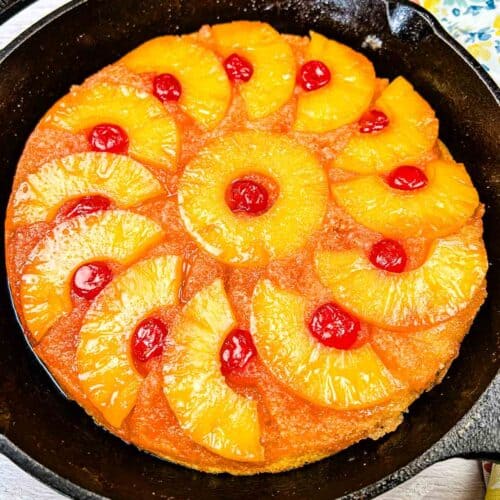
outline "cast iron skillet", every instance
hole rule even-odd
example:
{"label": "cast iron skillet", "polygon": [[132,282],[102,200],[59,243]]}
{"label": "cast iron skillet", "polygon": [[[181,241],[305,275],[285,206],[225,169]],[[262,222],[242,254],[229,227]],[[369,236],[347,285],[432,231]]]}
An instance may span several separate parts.
{"label": "cast iron skillet", "polygon": [[[347,498],[369,498],[405,480],[432,463],[451,456],[500,456],[500,377],[494,379],[499,368],[500,312],[500,236],[496,225],[500,219],[500,180],[498,132],[500,92],[478,64],[450,39],[431,16],[419,8],[390,0],[197,0],[76,0],[39,22],[0,53],[0,147],[4,180],[0,188],[0,205],[3,219],[17,160],[29,134],[46,109],[73,85],[144,41],[160,34],[192,32],[203,24],[240,19],[258,19],[270,22],[281,32],[304,34],[311,28],[363,51],[375,62],[377,74],[392,77],[403,73],[435,108],[441,121],[441,135],[457,160],[465,162],[487,208],[485,219],[485,237],[491,265],[489,273],[489,295],[444,382],[415,402],[398,430],[378,441],[364,441],[335,456],[292,472],[243,478],[198,473],[151,457],[97,427],[77,405],[63,397],[27,347],[10,303],[3,264],[0,303],[0,451],[41,480],[75,498],[97,498],[101,495],[117,498],[253,498],[284,497],[328,499],[347,494]],[[362,43],[367,35],[376,35],[382,43],[379,47]]]}

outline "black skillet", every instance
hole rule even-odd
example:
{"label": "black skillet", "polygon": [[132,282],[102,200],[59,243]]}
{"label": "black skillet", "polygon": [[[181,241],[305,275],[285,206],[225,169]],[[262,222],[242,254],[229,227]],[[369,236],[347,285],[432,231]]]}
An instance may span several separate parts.
{"label": "black skillet", "polygon": [[[53,487],[75,498],[97,498],[101,495],[116,498],[236,498],[245,499],[266,498],[331,499],[345,494],[349,498],[370,498],[406,480],[434,462],[453,456],[500,457],[500,376],[495,377],[499,369],[500,319],[500,206],[499,89],[474,60],[449,38],[431,15],[409,4],[387,0],[249,0],[77,0],[58,10],[28,30],[0,53],[0,147],[4,181],[0,188],[0,205],[3,219],[16,164],[28,135],[46,109],[74,83],[78,82],[142,42],[159,34],[191,32],[203,24],[240,19],[258,19],[270,22],[281,32],[304,34],[311,28],[365,52],[374,62],[379,75],[393,77],[403,73],[435,108],[441,123],[441,136],[459,161],[465,162],[486,206],[485,236],[490,262],[488,297],[444,382],[415,402],[398,430],[376,442],[366,440],[333,457],[291,472],[242,478],[202,474],[157,459],[142,452],[97,427],[76,404],[63,398],[24,341],[9,298],[3,265],[0,298],[0,451],[27,471]],[[382,43],[379,48],[362,43],[367,35],[376,35]],[[27,0],[15,0],[18,6]]]}

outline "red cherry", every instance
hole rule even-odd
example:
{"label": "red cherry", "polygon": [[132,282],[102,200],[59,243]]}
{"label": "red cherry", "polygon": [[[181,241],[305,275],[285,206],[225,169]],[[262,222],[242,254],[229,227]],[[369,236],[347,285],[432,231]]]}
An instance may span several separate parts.
{"label": "red cherry", "polygon": [[359,121],[359,131],[362,133],[370,133],[380,131],[389,125],[389,119],[386,114],[381,111],[375,109],[366,112],[362,116]]}
{"label": "red cherry", "polygon": [[136,328],[133,334],[131,344],[132,353],[135,360],[142,362],[145,362],[162,354],[163,350],[164,341],[167,334],[167,327],[161,320],[153,317],[143,319]]}
{"label": "red cherry", "polygon": [[401,244],[397,241],[389,239],[383,239],[373,245],[369,257],[372,264],[377,267],[384,270],[396,273],[400,273],[404,271],[407,261],[407,256],[405,250]]}
{"label": "red cherry", "polygon": [[93,151],[114,153],[119,154],[125,154],[128,149],[129,142],[127,134],[119,125],[103,123],[95,126],[89,134],[89,142]]}
{"label": "red cherry", "polygon": [[391,188],[408,191],[419,189],[425,187],[429,181],[423,170],[413,166],[400,166],[388,174],[387,179],[387,183]]}
{"label": "red cherry", "polygon": [[94,299],[100,292],[113,278],[113,273],[106,263],[97,261],[81,265],[75,272],[72,279],[72,289],[76,295],[85,299]]}
{"label": "red cherry", "polygon": [[306,91],[311,91],[316,90],[328,84],[331,79],[331,74],[329,69],[323,62],[315,60],[311,60],[302,65],[298,73],[297,80],[300,86]]}
{"label": "red cherry", "polygon": [[234,181],[229,187],[227,195],[227,203],[232,212],[243,212],[255,215],[259,215],[265,212],[268,208],[268,192],[264,186],[254,181],[246,179]]}
{"label": "red cherry", "polygon": [[60,211],[59,216],[65,219],[69,219],[77,216],[89,214],[97,211],[110,209],[111,204],[111,200],[108,198],[100,195],[84,196],[67,205]]}
{"label": "red cherry", "polygon": [[225,59],[223,64],[229,79],[232,82],[236,82],[238,81],[245,82],[249,81],[253,74],[253,67],[251,63],[245,58],[235,53],[233,53]]}
{"label": "red cherry", "polygon": [[333,347],[337,349],[350,349],[357,340],[360,324],[358,320],[333,302],[329,302],[322,305],[316,309],[308,325],[311,333],[319,342],[329,347]]}
{"label": "red cherry", "polygon": [[221,371],[223,375],[227,375],[234,371],[242,371],[252,357],[256,355],[256,349],[251,336],[250,332],[240,329],[235,329],[227,335],[222,345],[220,352]]}
{"label": "red cherry", "polygon": [[176,77],[171,74],[166,73],[158,75],[154,78],[153,85],[153,93],[161,102],[174,101],[179,101],[182,91],[182,87],[179,81]]}

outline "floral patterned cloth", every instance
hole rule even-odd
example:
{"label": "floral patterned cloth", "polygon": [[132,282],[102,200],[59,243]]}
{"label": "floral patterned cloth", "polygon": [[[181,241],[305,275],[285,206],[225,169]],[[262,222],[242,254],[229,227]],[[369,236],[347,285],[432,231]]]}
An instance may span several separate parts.
{"label": "floral patterned cloth", "polygon": [[416,0],[432,13],[455,39],[468,49],[470,53],[474,56],[491,75],[496,82],[500,83],[500,0]]}

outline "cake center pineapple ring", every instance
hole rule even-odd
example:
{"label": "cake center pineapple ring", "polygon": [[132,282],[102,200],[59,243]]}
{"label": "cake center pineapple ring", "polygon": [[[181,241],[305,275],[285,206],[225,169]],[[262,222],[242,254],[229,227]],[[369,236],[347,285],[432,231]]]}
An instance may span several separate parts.
{"label": "cake center pineapple ring", "polygon": [[73,88],[48,111],[28,141],[18,165],[5,221],[6,262],[10,289],[20,322],[36,354],[71,398],[76,400],[98,423],[125,441],[160,457],[204,472],[244,474],[285,471],[326,457],[368,437],[375,439],[395,429],[414,400],[442,379],[485,296],[487,258],[482,237],[482,205],[464,165],[455,162],[438,137],[439,121],[429,103],[401,76],[391,81],[377,76],[372,63],[360,52],[313,31],[308,38],[281,34],[265,22],[242,21],[202,27],[197,33],[151,39]]}
{"label": "cake center pineapple ring", "polygon": [[[217,139],[200,152],[186,167],[180,182],[178,197],[181,216],[187,229],[205,250],[223,262],[230,264],[248,265],[265,264],[271,260],[289,255],[303,246],[321,226],[326,210],[328,187],[325,171],[315,156],[304,147],[282,135],[253,131],[236,133]],[[263,210],[270,195],[262,184],[254,181],[241,184],[238,180],[245,179],[249,172],[274,181],[280,189],[271,209]],[[252,208],[259,217],[241,217],[242,208]],[[227,202],[228,185],[231,198],[234,194],[230,207]]]}

